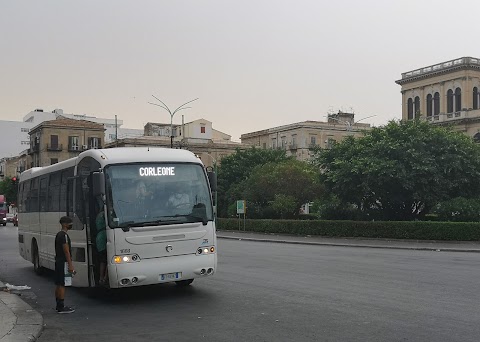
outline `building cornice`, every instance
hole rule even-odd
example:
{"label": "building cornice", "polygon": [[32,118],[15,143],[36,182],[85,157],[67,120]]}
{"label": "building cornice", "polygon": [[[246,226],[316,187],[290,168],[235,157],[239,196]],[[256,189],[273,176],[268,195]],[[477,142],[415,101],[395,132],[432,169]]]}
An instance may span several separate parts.
{"label": "building cornice", "polygon": [[414,70],[402,74],[402,79],[395,81],[396,84],[402,85],[420,80],[437,76],[451,73],[463,70],[480,70],[480,59],[476,58],[468,57],[464,57],[437,64]]}

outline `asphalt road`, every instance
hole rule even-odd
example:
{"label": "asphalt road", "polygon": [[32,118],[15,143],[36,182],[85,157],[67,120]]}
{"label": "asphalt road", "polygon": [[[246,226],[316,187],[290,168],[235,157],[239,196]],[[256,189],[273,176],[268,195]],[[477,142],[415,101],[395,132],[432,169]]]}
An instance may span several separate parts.
{"label": "asphalt road", "polygon": [[18,256],[16,227],[0,227],[0,279],[11,284],[32,286],[32,290],[22,292],[22,297],[43,315],[46,325],[40,342],[71,341],[247,341],[478,341],[480,337],[480,253],[437,252],[278,244],[241,241],[219,240],[219,271],[214,277],[196,280],[189,288],[178,288],[173,285],[162,285],[103,293],[92,296],[84,289],[68,289],[66,303],[76,305],[77,311],[70,315],[57,315],[54,310],[53,279],[50,273],[40,277],[33,274],[32,265]]}

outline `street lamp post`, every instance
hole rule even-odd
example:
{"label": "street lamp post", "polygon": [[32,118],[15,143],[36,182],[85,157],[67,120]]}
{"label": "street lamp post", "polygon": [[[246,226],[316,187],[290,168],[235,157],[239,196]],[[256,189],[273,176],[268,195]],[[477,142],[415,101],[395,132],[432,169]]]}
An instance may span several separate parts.
{"label": "street lamp post", "polygon": [[183,104],[176,109],[172,112],[166,104],[158,98],[153,95],[151,96],[153,97],[161,103],[161,105],[156,103],[148,102],[149,104],[153,105],[158,106],[164,109],[169,113],[171,117],[170,132],[170,143],[171,141],[170,147],[173,148],[173,118],[174,116],[178,111],[191,108],[192,107],[183,107],[186,105],[194,101],[198,100],[198,98],[194,99]]}

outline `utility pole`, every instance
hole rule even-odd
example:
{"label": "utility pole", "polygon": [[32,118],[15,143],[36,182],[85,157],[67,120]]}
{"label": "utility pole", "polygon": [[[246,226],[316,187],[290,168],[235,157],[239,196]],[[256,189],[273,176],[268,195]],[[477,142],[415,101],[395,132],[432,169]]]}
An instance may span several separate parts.
{"label": "utility pole", "polygon": [[155,98],[155,99],[159,101],[161,104],[160,104],[149,102],[148,103],[152,105],[158,106],[164,109],[169,113],[171,118],[170,129],[170,143],[171,141],[170,147],[173,148],[173,137],[174,139],[173,132],[173,118],[174,116],[178,111],[191,108],[192,107],[183,107],[186,105],[194,101],[198,100],[198,98],[194,99],[183,104],[176,109],[172,112],[166,104],[158,98],[153,95],[151,96]]}

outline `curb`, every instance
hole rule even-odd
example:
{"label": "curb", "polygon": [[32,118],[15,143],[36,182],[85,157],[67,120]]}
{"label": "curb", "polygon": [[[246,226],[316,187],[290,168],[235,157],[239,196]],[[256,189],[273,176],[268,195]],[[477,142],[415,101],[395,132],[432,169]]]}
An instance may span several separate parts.
{"label": "curb", "polygon": [[236,240],[240,241],[243,240],[255,242],[262,242],[281,243],[301,245],[311,245],[324,246],[345,247],[367,248],[378,249],[387,249],[410,250],[426,251],[447,252],[457,252],[480,253],[480,249],[456,248],[435,247],[415,246],[405,246],[383,245],[354,244],[348,243],[314,242],[316,241],[300,241],[281,239],[263,239],[259,238],[239,237],[233,237],[227,236],[217,235],[217,238],[224,239],[232,240]]}
{"label": "curb", "polygon": [[43,330],[43,318],[41,314],[35,310],[18,296],[12,293],[4,291],[7,287],[0,281],[0,317],[2,318],[0,322],[0,342],[36,341],[42,332]]}

